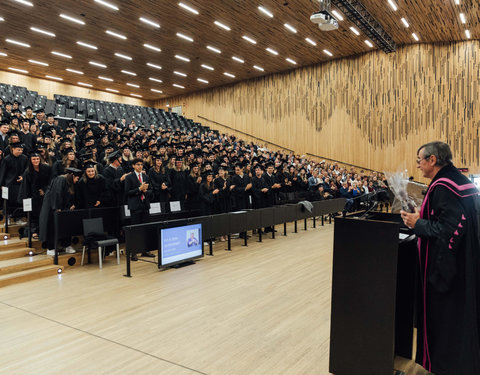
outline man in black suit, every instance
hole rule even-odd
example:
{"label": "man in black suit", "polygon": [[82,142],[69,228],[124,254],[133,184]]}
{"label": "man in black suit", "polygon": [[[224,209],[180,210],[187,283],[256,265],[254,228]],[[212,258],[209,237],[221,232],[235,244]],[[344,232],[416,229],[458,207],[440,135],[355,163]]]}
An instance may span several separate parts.
{"label": "man in black suit", "polygon": [[[132,163],[134,172],[125,177],[125,191],[127,198],[127,202],[131,215],[131,225],[140,224],[148,221],[150,202],[152,191],[149,187],[149,180],[147,175],[143,171],[143,160],[139,158],[132,159]],[[142,252],[142,256],[151,257],[155,257],[154,255],[148,252]],[[131,255],[131,260],[134,261],[138,260],[138,259],[135,253]]]}

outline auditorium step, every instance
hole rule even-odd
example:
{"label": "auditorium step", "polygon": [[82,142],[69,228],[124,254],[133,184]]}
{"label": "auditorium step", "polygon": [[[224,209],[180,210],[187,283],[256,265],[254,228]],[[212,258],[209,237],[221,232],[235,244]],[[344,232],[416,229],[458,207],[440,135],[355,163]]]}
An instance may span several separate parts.
{"label": "auditorium step", "polygon": [[8,249],[9,248],[4,249],[0,249],[0,261],[12,259],[19,258],[27,256],[32,249],[25,247],[18,247],[20,248]]}
{"label": "auditorium step", "polygon": [[63,266],[48,265],[46,266],[38,267],[8,274],[0,275],[0,287],[2,287],[15,284],[33,280],[49,276],[57,275],[59,269],[63,270]]}
{"label": "auditorium step", "polygon": [[8,250],[16,248],[26,247],[28,242],[24,239],[20,240],[20,239],[15,238],[13,239],[5,240],[1,240],[0,243],[0,251],[4,250],[4,249]]}
{"label": "auditorium step", "polygon": [[38,255],[36,256],[31,256],[0,261],[0,275],[10,274],[16,272],[22,271],[34,268],[46,266],[53,264],[53,258],[49,256],[43,255]]}

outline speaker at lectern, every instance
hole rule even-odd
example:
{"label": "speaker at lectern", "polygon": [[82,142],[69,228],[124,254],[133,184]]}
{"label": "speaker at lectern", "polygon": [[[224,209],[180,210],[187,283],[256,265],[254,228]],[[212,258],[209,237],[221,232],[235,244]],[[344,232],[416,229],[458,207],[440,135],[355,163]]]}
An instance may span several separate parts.
{"label": "speaker at lectern", "polygon": [[329,371],[336,375],[390,375],[394,373],[393,363],[396,355],[412,359],[415,302],[416,298],[417,256],[415,236],[404,226],[399,214],[373,213],[365,218],[335,218],[332,289],[330,350]]}

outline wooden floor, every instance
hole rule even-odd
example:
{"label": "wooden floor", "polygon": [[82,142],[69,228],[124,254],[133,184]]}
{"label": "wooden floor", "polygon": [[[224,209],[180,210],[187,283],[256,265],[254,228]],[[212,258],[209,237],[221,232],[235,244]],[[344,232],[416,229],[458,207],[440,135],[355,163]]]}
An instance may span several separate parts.
{"label": "wooden floor", "polygon": [[[206,257],[191,266],[159,272],[154,264],[139,262],[133,263],[133,279],[124,278],[124,263],[117,267],[114,257],[106,261],[101,271],[96,264],[72,268],[65,274],[0,289],[0,374],[136,374],[188,375],[193,374],[249,375],[254,374],[328,374],[333,225],[293,233],[290,227],[287,238],[278,233],[275,240],[268,238],[261,244],[251,240],[248,247],[241,246],[241,240],[233,240],[233,252],[224,251],[224,243],[216,242],[214,257]],[[419,367],[408,361],[397,361],[397,366],[411,375],[425,374]]]}

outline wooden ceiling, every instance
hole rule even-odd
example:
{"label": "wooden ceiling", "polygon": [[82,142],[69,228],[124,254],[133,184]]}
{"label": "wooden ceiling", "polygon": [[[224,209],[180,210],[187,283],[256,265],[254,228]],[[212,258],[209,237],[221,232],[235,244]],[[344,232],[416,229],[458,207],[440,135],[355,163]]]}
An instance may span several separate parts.
{"label": "wooden ceiling", "polygon": [[[338,58],[363,53],[372,49],[364,43],[365,37],[353,34],[349,27],[353,25],[349,20],[340,21],[339,31],[321,32],[309,19],[310,15],[319,8],[317,0],[181,0],[198,11],[196,15],[179,6],[179,0],[104,0],[118,7],[117,11],[91,0],[29,0],[33,7],[11,0],[3,0],[0,5],[0,27],[0,51],[9,56],[0,56],[0,69],[8,71],[9,67],[24,69],[30,76],[44,78],[48,75],[62,78],[64,83],[77,85],[81,81],[98,90],[112,89],[123,95],[137,94],[148,101],[187,93]],[[413,43],[412,31],[416,33],[422,42],[465,40],[467,27],[476,40],[480,34],[480,18],[479,5],[476,0],[460,0],[460,5],[456,5],[454,0],[395,0],[399,10],[393,11],[386,0],[362,0],[365,6],[399,45]],[[86,25],[80,25],[58,17],[62,13],[82,20]],[[7,38],[30,44],[30,49],[8,43]],[[139,21],[140,16],[156,22],[162,26],[158,28]],[[31,26],[54,33],[54,37],[31,31]],[[262,5],[274,15],[272,19],[257,9]],[[71,55],[72,59],[52,55],[52,50]],[[95,45],[96,50],[77,45],[77,41]],[[214,20],[231,27],[230,32],[215,25]],[[106,29],[125,36],[125,40],[107,34]],[[195,41],[190,42],[178,37],[177,32],[190,37]],[[132,57],[131,61],[116,57],[115,52]],[[48,67],[29,63],[29,59],[47,63]],[[158,47],[161,53],[144,47],[145,43]],[[467,24],[461,24],[459,12],[465,13]],[[407,28],[399,21],[404,16],[411,25]],[[294,27],[297,33],[286,30],[285,22]],[[90,65],[90,61],[105,64],[107,68]],[[242,36],[253,38],[258,43],[250,44]],[[214,67],[214,72],[203,68],[202,63]],[[206,47],[211,46],[220,50],[219,55]],[[176,59],[175,55],[186,57],[189,62]],[[72,69],[85,73],[80,75],[65,70]],[[125,75],[122,70],[134,72],[136,76]],[[304,38],[312,39],[317,45],[310,45]],[[151,67],[147,63],[162,66],[161,70]],[[113,82],[101,80],[99,76],[111,78]],[[274,49],[278,55],[267,52],[266,48]],[[233,60],[232,55],[242,59],[244,63]],[[324,49],[330,50],[334,57],[326,55]],[[254,69],[254,65],[262,67],[264,72]],[[174,74],[175,71],[186,74],[186,77]],[[153,81],[148,78],[160,79],[162,83]],[[296,66],[285,58],[295,60]],[[164,93],[154,92],[150,89],[160,90]],[[223,74],[233,74],[235,79]],[[185,88],[174,87],[174,83]],[[137,88],[126,83],[141,86]],[[208,81],[203,83],[198,78]]]}

